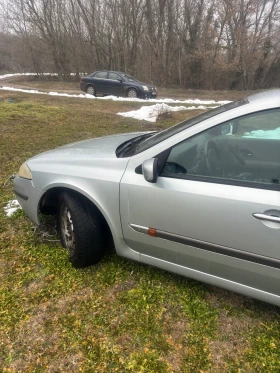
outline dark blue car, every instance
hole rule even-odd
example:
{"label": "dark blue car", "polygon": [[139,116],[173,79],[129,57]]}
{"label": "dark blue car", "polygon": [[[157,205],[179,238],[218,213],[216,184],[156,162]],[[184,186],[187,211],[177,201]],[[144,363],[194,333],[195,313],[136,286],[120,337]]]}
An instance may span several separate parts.
{"label": "dark blue car", "polygon": [[122,72],[110,71],[102,71],[97,71],[85,77],[82,77],[80,81],[80,86],[81,90],[89,94],[94,95],[111,95],[134,98],[157,98],[157,90],[155,86],[150,84],[142,83],[130,75]]}

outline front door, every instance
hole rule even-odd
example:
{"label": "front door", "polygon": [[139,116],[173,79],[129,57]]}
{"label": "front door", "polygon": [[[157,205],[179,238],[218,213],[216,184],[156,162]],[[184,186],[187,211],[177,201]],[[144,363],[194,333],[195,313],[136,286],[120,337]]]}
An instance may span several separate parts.
{"label": "front door", "polygon": [[108,86],[108,94],[111,95],[120,96],[124,96],[125,94],[125,88],[123,82],[123,80],[119,74],[112,72],[109,73]]}
{"label": "front door", "polygon": [[[156,183],[152,184],[147,182],[142,175],[136,173],[134,159],[130,161],[121,183],[121,214],[124,237],[130,247],[145,256],[149,256],[241,283],[254,287],[257,281],[264,291],[279,293],[280,243],[280,113],[278,109],[246,116],[233,123],[225,123],[203,132],[172,147],[163,170]],[[267,281],[268,271],[270,276],[276,281]]]}

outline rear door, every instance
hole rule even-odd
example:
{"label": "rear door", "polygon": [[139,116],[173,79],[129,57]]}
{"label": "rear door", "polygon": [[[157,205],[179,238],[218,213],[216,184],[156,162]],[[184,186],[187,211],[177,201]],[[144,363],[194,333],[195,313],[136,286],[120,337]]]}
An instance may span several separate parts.
{"label": "rear door", "polygon": [[96,94],[108,94],[108,72],[106,71],[101,71],[94,74],[93,83],[94,85],[96,90]]}

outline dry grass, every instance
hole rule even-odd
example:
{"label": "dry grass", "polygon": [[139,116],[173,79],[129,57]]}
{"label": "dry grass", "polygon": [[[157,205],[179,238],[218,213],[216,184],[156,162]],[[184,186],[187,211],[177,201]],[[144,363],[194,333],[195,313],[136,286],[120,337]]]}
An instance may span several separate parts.
{"label": "dry grass", "polygon": [[257,323],[254,319],[246,315],[241,317],[231,316],[226,311],[222,311],[219,316],[217,324],[218,325],[217,332],[219,339],[211,341],[210,344],[211,355],[217,372],[225,372],[230,362],[234,364],[239,361],[242,361],[245,351],[249,349],[250,344],[246,336],[256,327]]}

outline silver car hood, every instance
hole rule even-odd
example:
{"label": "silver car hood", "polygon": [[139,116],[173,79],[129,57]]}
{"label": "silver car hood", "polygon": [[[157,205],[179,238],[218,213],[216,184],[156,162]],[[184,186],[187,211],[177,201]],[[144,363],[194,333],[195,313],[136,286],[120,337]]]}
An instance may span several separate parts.
{"label": "silver car hood", "polygon": [[35,156],[27,161],[28,165],[32,166],[32,164],[43,161],[48,162],[46,161],[60,160],[60,161],[64,160],[68,163],[70,161],[77,163],[77,159],[83,159],[110,158],[116,159],[116,150],[118,146],[127,141],[135,137],[136,137],[149,132],[134,132],[130,133],[120,134],[86,140],[73,143],[65,145],[56,149],[45,152]]}
{"label": "silver car hood", "polygon": [[70,187],[79,191],[87,186],[91,188],[94,180],[94,185],[106,182],[119,183],[128,162],[130,158],[118,158],[116,155],[116,150],[119,145],[144,133],[142,132],[135,132],[133,133],[115,135],[72,143],[56,149],[42,153],[28,160],[27,163],[32,173],[32,181],[34,186],[39,189],[46,190],[51,187],[63,186],[64,187]]}

